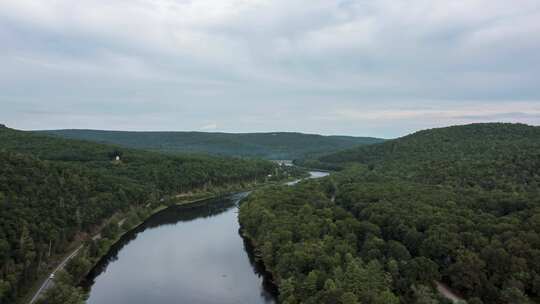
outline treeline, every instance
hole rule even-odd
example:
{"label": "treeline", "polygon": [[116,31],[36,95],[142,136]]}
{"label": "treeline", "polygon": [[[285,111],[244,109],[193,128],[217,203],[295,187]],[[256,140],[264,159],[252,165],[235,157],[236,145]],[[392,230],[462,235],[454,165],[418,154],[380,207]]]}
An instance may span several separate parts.
{"label": "treeline", "polygon": [[[470,125],[422,131],[399,139],[323,157],[318,162],[343,166],[347,169],[313,185],[284,190],[268,190],[255,196],[242,210],[246,212],[270,205],[264,197],[273,197],[272,207],[258,210],[265,215],[259,218],[259,228],[249,228],[249,219],[241,215],[248,232],[252,235],[259,249],[264,252],[269,237],[272,248],[285,246],[290,239],[280,239],[282,228],[270,224],[287,215],[278,208],[294,203],[317,209],[321,201],[334,210],[338,209],[353,219],[344,226],[352,232],[346,242],[353,248],[352,256],[360,259],[366,264],[377,263],[390,280],[387,286],[392,293],[400,298],[401,303],[440,303],[433,289],[435,281],[442,281],[465,297],[469,303],[511,303],[520,304],[538,302],[540,289],[540,128],[523,125],[505,124],[474,124]],[[311,268],[298,270],[295,262],[287,264],[291,272],[277,272],[280,288],[293,273],[301,276],[310,272]],[[322,225],[312,235],[321,242],[334,234]],[[302,227],[318,220],[295,218],[296,227]],[[315,200],[306,194],[317,190],[328,200]],[[355,293],[355,300],[361,303],[376,303],[371,300],[366,301],[361,293]],[[307,294],[297,294],[296,301],[311,301]],[[277,196],[278,191],[292,191],[282,199]],[[338,223],[335,218],[317,215],[318,218],[328,218],[328,223]],[[319,254],[316,261],[326,260],[328,255]],[[284,256],[277,252],[276,257],[283,261]],[[336,303],[321,299],[321,303]]]}
{"label": "treeline", "polygon": [[[277,165],[264,161],[189,155],[164,155],[87,142],[62,139],[4,128],[0,128],[0,303],[13,303],[18,300],[44,271],[53,257],[65,252],[74,241],[83,240],[106,219],[119,212],[126,212],[132,209],[148,211],[164,203],[162,198],[168,195],[240,183],[266,180],[268,174],[276,172]],[[143,215],[128,217],[126,226]],[[100,244],[105,249],[107,244]],[[104,233],[107,239],[107,228]]]}
{"label": "treeline", "polygon": [[[117,146],[93,143],[85,141],[65,139],[51,136],[2,128],[0,132],[1,150],[16,152],[32,155],[42,160],[56,161],[95,170],[100,174],[112,175],[116,177],[130,179],[163,192],[184,192],[195,188],[206,187],[258,178],[272,171],[274,165],[269,162],[260,160],[244,160],[231,158],[184,154],[174,155],[164,155],[159,153],[123,148]],[[118,162],[114,161],[117,155],[121,159]]]}

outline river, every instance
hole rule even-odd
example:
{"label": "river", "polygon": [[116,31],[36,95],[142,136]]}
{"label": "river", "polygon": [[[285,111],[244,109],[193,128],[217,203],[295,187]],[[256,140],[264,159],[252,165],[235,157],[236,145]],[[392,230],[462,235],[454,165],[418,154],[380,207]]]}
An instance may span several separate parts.
{"label": "river", "polygon": [[[248,191],[223,198],[212,199],[188,206],[175,206],[164,210],[154,215],[133,231],[127,233],[90,272],[83,285],[89,292],[88,304],[136,304],[151,303],[155,304],[176,303],[211,304],[243,303],[256,304],[276,303],[277,290],[269,281],[263,266],[254,260],[250,246],[240,235],[237,214],[239,201],[248,195]],[[328,175],[328,173],[311,171],[311,178],[318,178]]]}

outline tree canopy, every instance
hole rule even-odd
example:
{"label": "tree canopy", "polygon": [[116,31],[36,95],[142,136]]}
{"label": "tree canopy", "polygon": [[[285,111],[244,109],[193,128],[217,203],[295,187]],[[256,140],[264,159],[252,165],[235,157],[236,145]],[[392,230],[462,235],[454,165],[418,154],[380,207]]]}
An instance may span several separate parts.
{"label": "tree canopy", "polygon": [[[433,282],[442,280],[472,303],[527,303],[540,297],[540,128],[517,124],[474,124],[421,131],[402,138],[321,157],[317,162],[340,167],[342,171],[322,180],[305,183],[291,189],[265,189],[253,196],[241,209],[240,220],[261,251],[263,260],[276,275],[278,284],[287,290],[303,290],[299,282],[306,282],[311,271],[321,272],[319,264],[329,261],[340,261],[337,256],[332,260],[332,253],[340,252],[337,247],[328,252],[320,251],[313,255],[311,263],[306,253],[300,261],[290,260],[297,255],[284,255],[300,240],[307,238],[312,242],[341,241],[344,249],[363,266],[375,263],[387,279],[384,286],[404,303],[441,303],[432,292]],[[333,302],[319,297],[319,303],[372,303],[362,298],[362,291],[341,289],[340,302]],[[332,262],[323,273],[326,280],[330,273],[344,271],[344,264]],[[294,296],[297,301],[309,301],[305,293],[297,292]],[[274,250],[272,259],[264,255],[268,248]],[[257,217],[258,227],[252,226],[251,217]],[[388,294],[385,289],[376,289],[379,294]],[[309,251],[310,247],[303,245],[301,251]],[[331,277],[334,285],[341,280]]]}

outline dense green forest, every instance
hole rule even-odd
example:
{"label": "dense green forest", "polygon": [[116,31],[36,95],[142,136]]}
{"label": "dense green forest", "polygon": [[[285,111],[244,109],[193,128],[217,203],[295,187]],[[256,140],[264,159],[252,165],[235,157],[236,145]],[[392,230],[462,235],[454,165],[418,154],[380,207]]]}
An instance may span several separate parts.
{"label": "dense green forest", "polygon": [[333,203],[325,191],[325,186],[313,181],[301,183],[294,187],[278,186],[253,193],[241,204],[239,218],[244,233],[254,244],[267,269],[272,273],[275,281],[279,285],[280,302],[291,304],[296,303],[367,303],[388,304],[399,303],[399,299],[392,292],[389,285],[390,277],[384,272],[383,265],[376,260],[366,263],[359,258],[357,252],[357,234],[361,229],[361,224],[349,212]]}
{"label": "dense green forest", "polygon": [[[445,282],[471,303],[537,303],[540,295],[540,128],[518,124],[473,124],[424,131],[383,143],[354,149],[322,157],[315,162],[345,169],[320,181],[307,182],[296,187],[267,189],[255,193],[241,208],[240,219],[248,236],[253,240],[265,263],[275,275],[284,303],[390,303],[395,300],[380,301],[377,296],[391,297],[389,291],[403,303],[443,303],[433,290],[435,281]],[[350,289],[346,260],[357,260],[356,269],[365,276],[371,270],[371,277],[381,277],[375,296],[370,290]],[[331,299],[326,291],[329,279],[336,291]],[[307,282],[315,282],[317,293],[311,293]],[[362,282],[363,275],[357,275],[357,282]],[[259,224],[254,225],[253,216]]]}
{"label": "dense green forest", "polygon": [[[153,152],[131,149],[113,145],[99,144],[87,141],[66,139],[30,132],[26,132],[3,128],[0,133],[1,150],[28,154],[43,160],[60,162],[76,166],[81,166],[120,178],[128,178],[162,192],[184,192],[194,188],[251,179],[262,176],[272,170],[273,165],[267,161],[259,160],[243,160],[225,157],[214,157],[194,154],[168,155]],[[117,162],[113,161],[117,155],[121,160]]]}
{"label": "dense green forest", "polygon": [[52,130],[50,131],[39,131],[67,138],[88,140],[121,145],[127,147],[151,150],[172,153],[182,152],[197,153],[206,153],[216,155],[244,157],[256,157],[268,159],[292,159],[312,157],[341,150],[364,144],[381,143],[382,139],[366,137],[336,136],[327,136],[287,132],[261,133],[242,133],[238,134],[228,133],[186,132],[139,132],[117,131],[85,130]]}
{"label": "dense green forest", "polygon": [[[166,195],[226,185],[267,179],[267,174],[276,172],[277,166],[267,161],[188,155],[166,155],[82,141],[64,139],[46,135],[0,128],[0,303],[13,303],[27,290],[54,255],[63,253],[74,240],[86,240],[85,236],[117,212],[133,210],[132,216],[127,218],[125,225],[129,225],[144,217],[134,212],[141,206],[146,210],[158,207]],[[118,225],[107,225],[102,233],[104,238],[114,239]],[[59,287],[70,288],[59,283]]]}

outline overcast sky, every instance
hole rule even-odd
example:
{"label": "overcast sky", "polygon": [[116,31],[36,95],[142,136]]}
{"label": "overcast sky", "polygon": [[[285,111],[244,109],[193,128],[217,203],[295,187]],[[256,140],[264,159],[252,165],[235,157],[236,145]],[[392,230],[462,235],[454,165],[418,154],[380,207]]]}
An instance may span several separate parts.
{"label": "overcast sky", "polygon": [[81,128],[129,130],[193,130],[234,132],[281,131],[397,137],[419,129],[472,122],[501,121],[540,125],[540,0],[365,0],[361,1],[273,0],[264,1],[206,0],[0,0],[0,122],[19,129]]}

